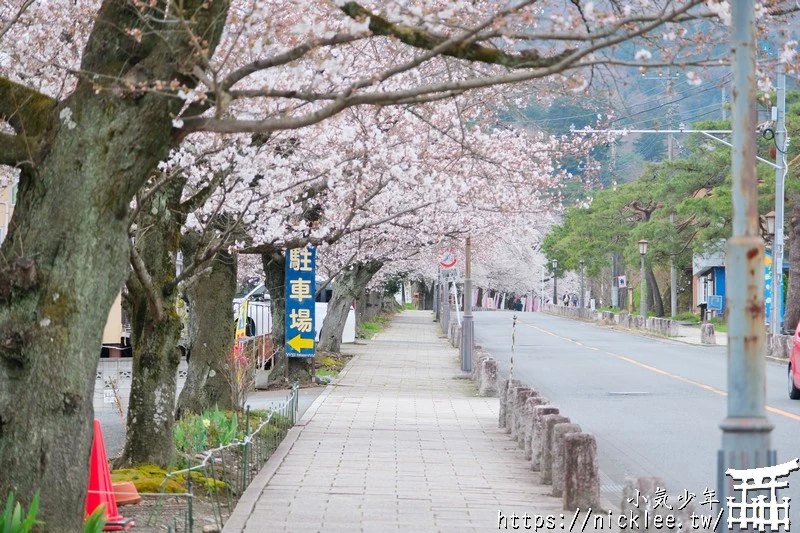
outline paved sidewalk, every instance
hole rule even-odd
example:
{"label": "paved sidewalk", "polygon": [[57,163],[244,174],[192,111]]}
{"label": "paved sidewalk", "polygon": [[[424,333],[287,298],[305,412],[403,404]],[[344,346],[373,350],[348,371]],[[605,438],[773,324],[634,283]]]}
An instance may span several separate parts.
{"label": "paved sidewalk", "polygon": [[290,434],[247,491],[224,528],[224,532],[384,532],[389,531],[432,532],[498,531],[498,514],[552,513],[560,523],[561,501],[548,495],[551,487],[541,485],[513,441],[497,427],[498,399],[477,397],[472,382],[458,378],[458,352],[441,339],[429,311],[405,311],[372,341],[350,348],[356,355],[337,384],[330,386]]}
{"label": "paved sidewalk", "polygon": [[[687,343],[700,345],[702,344],[701,339],[700,325],[699,324],[695,326],[691,326],[679,325],[679,337],[672,337],[672,339]],[[716,331],[715,334],[716,345],[723,346],[727,346],[728,342],[727,333]]]}

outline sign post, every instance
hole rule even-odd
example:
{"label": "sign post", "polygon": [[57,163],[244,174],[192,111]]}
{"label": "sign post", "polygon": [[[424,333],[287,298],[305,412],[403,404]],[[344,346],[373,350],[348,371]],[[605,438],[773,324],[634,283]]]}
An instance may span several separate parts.
{"label": "sign post", "polygon": [[285,278],[286,310],[285,323],[286,351],[287,357],[304,358],[313,358],[315,354],[315,248],[312,247],[289,249],[286,254],[286,273]]}

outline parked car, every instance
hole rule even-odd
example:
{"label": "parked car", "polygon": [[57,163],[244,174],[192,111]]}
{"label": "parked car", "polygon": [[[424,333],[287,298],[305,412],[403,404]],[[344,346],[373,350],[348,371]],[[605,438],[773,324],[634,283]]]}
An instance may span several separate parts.
{"label": "parked car", "polygon": [[788,369],[788,388],[789,398],[795,400],[800,399],[800,323],[798,323],[792,342],[792,347]]}

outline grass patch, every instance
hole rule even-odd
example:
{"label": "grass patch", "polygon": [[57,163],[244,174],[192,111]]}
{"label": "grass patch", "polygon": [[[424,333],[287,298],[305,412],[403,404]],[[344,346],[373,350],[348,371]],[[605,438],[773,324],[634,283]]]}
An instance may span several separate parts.
{"label": "grass patch", "polygon": [[[155,465],[144,465],[139,467],[119,469],[111,472],[112,482],[131,481],[140,493],[185,493],[188,489],[187,474],[181,474],[168,478],[165,470]],[[219,490],[229,487],[225,482],[205,477],[200,471],[191,471],[192,483],[196,486],[202,486],[209,490]]]}
{"label": "grass patch", "polygon": [[404,307],[407,310],[416,310],[416,308],[415,304],[411,303],[406,303]]}
{"label": "grass patch", "polygon": [[673,319],[678,321],[698,323],[700,322],[700,317],[691,311],[687,311],[677,314]]}
{"label": "grass patch", "polygon": [[370,320],[364,322],[359,326],[357,336],[362,339],[370,339],[388,325],[391,319],[389,315],[377,315]]}
{"label": "grass patch", "polygon": [[713,317],[709,319],[709,323],[714,324],[715,331],[722,332],[728,332],[727,325],[722,318],[718,317]]}

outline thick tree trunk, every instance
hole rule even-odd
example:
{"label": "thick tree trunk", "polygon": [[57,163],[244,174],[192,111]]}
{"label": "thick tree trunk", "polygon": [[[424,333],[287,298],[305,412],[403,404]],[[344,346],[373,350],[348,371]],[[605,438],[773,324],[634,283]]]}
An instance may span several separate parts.
{"label": "thick tree trunk", "polygon": [[800,194],[791,194],[792,215],[789,220],[788,243],[790,255],[790,267],[788,285],[786,299],[786,306],[784,318],[784,329],[790,332],[794,332],[800,319]]}
{"label": "thick tree trunk", "polygon": [[647,286],[648,309],[654,311],[656,317],[664,317],[664,307],[663,302],[657,282],[657,281],[651,268],[646,268]]}
{"label": "thick tree trunk", "polygon": [[[129,255],[128,220],[130,201],[168,152],[172,141],[172,117],[177,116],[183,101],[157,91],[141,94],[126,91],[127,84],[112,81],[130,75],[133,80],[141,72],[156,80],[177,79],[191,89],[196,83],[185,75],[198,60],[195,46],[176,24],[164,35],[148,34],[139,42],[125,32],[138,27],[151,15],[116,0],[106,0],[100,9],[83,56],[80,72],[92,73],[91,77],[81,78],[75,91],[56,108],[38,107],[35,121],[42,129],[23,132],[27,135],[40,135],[42,152],[32,153],[21,177],[18,204],[0,258],[0,474],[0,495],[13,491],[26,508],[37,489],[42,492],[38,517],[49,531],[81,532],[90,448],[93,436],[93,390],[102,332],[109,310],[125,278]],[[181,6],[193,35],[204,35],[209,55],[213,53],[226,20],[227,2],[206,3],[192,0]]]}
{"label": "thick tree trunk", "polygon": [[176,257],[179,250],[183,217],[176,215],[176,204],[180,202],[183,185],[182,180],[176,180],[159,189],[141,212],[139,227],[144,229],[136,234],[135,247],[149,275],[152,291],[148,290],[133,271],[130,275],[127,285],[132,334],[133,360],[132,380],[127,422],[127,439],[121,463],[127,465],[155,464],[165,467],[173,460],[175,448],[173,436],[177,371],[181,353],[177,347],[182,325],[177,312],[177,290],[172,283],[176,275]]}
{"label": "thick tree trunk", "polygon": [[369,282],[382,266],[382,262],[374,261],[360,262],[345,270],[336,278],[332,296],[328,306],[327,313],[321,329],[319,343],[317,349],[324,352],[339,352],[341,348],[341,342],[344,328],[351,304],[358,294],[362,293]]}
{"label": "thick tree trunk", "polygon": [[187,294],[189,301],[190,324],[194,333],[191,339],[191,354],[188,365],[187,380],[179,396],[177,414],[178,418],[187,412],[200,413],[216,405],[222,408],[230,409],[234,407],[230,386],[225,377],[225,365],[233,347],[235,327],[232,311],[232,302],[236,292],[237,263],[235,258],[225,250],[220,250],[211,264],[211,272],[188,289]]}
{"label": "thick tree trunk", "polygon": [[274,357],[273,368],[269,376],[269,382],[283,381],[287,376],[290,382],[297,381],[306,381],[310,379],[311,373],[311,363],[309,359],[301,358],[287,358],[285,348],[285,257],[279,250],[274,252],[262,254],[262,263],[265,274],[265,285],[271,301],[271,311],[272,323],[271,338],[273,345]]}

